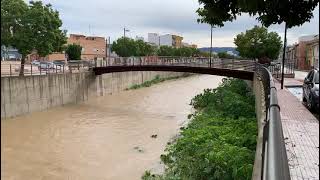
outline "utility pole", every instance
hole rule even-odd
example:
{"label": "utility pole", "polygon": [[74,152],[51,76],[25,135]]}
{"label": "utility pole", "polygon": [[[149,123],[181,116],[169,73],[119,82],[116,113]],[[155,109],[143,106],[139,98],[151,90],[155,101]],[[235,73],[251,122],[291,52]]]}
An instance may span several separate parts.
{"label": "utility pole", "polygon": [[282,63],[282,67],[281,82],[281,89],[283,89],[284,81],[284,69],[285,63],[284,65],[285,61],[285,57],[286,43],[286,38],[287,28],[287,24],[285,21],[285,27],[284,42],[283,50]]}
{"label": "utility pole", "polygon": [[211,63],[212,49],[212,28],[213,28],[211,24],[211,38],[210,51],[209,62],[210,60],[210,69],[211,67]]}
{"label": "utility pole", "polygon": [[108,58],[109,56],[108,61],[110,65],[111,50],[111,46],[110,35],[108,38],[109,45],[108,48],[109,53],[108,53],[109,55]]}

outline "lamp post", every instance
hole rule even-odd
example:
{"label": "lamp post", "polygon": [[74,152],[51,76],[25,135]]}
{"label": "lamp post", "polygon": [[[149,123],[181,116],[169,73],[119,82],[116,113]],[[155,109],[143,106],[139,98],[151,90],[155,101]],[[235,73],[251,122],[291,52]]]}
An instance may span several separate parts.
{"label": "lamp post", "polygon": [[210,69],[211,67],[211,63],[212,49],[212,30],[213,28],[211,24],[211,37],[210,50],[209,63],[210,61]]}
{"label": "lamp post", "polygon": [[284,42],[283,50],[282,63],[282,67],[281,82],[281,89],[283,89],[284,81],[284,69],[285,57],[286,43],[286,37],[287,29],[287,25],[285,22],[285,27]]}
{"label": "lamp post", "polygon": [[125,33],[130,31],[124,27],[123,31],[124,29],[124,39],[125,37]]}

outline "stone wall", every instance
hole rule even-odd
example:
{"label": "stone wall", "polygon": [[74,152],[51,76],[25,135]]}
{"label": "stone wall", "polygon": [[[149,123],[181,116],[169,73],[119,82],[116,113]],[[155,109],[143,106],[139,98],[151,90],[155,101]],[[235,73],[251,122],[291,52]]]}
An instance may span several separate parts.
{"label": "stone wall", "polygon": [[106,74],[99,76],[95,76],[89,72],[82,72],[84,73],[61,74],[57,74],[42,76],[9,77],[1,77],[1,119],[5,119],[37,111],[45,110],[54,107],[72,103],[76,103],[88,100],[91,96],[102,96],[107,94],[111,94],[119,92],[129,87],[134,84],[139,84],[152,79],[157,75],[161,77],[169,77],[182,75],[185,73],[167,72],[122,72]]}

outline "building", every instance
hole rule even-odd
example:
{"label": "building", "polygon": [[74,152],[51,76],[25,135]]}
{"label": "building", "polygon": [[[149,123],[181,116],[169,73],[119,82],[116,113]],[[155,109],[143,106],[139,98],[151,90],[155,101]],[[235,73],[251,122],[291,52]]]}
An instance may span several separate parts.
{"label": "building", "polygon": [[[70,34],[70,36],[67,40],[67,44],[77,44],[81,46],[82,46],[81,59],[84,60],[98,60],[105,59],[107,54],[106,47],[106,41],[104,37],[91,36],[87,36],[74,34]],[[61,60],[67,61],[67,55],[63,52],[55,52],[46,56],[47,57],[40,57],[35,51],[27,56],[27,62],[32,62],[33,60],[48,61],[53,61],[58,60],[63,61]]]}
{"label": "building", "polygon": [[70,36],[67,41],[67,44],[77,44],[81,46],[82,46],[82,48],[81,59],[86,60],[98,60],[105,59],[106,57],[106,41],[104,37],[92,36],[87,36],[74,34],[70,34]]}
{"label": "building", "polygon": [[160,38],[158,34],[156,33],[148,33],[148,43],[153,44],[151,45],[159,46],[160,42]]}
{"label": "building", "polygon": [[308,70],[312,68],[313,67],[317,67],[319,62],[319,35],[308,35],[310,36],[305,36],[299,37],[298,41],[299,42],[295,44],[287,47],[286,52],[285,59],[286,57],[286,63],[290,63],[294,64],[294,68],[300,70]]}
{"label": "building", "polygon": [[182,43],[183,37],[176,35],[172,35],[172,46],[178,48],[182,47]]}
{"label": "building", "polygon": [[160,35],[156,33],[148,33],[148,42],[151,44],[158,46],[167,46],[179,48],[182,47],[182,41],[183,37],[176,35],[167,34],[163,35]]}
{"label": "building", "polygon": [[196,48],[197,50],[197,45],[196,44],[192,44],[191,46],[192,48]]}
{"label": "building", "polygon": [[306,42],[306,59],[309,64],[308,64],[310,67],[319,68],[319,39],[315,39],[311,41],[310,40],[307,44]]}
{"label": "building", "polygon": [[160,38],[160,45],[163,46],[168,46],[172,47],[173,45],[173,39],[172,35],[168,34],[164,35],[161,35]]}

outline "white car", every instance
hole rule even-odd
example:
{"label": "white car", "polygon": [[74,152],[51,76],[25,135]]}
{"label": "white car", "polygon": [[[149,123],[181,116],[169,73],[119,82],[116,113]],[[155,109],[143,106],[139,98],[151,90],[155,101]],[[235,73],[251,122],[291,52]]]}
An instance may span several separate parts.
{"label": "white car", "polygon": [[55,69],[55,65],[51,62],[41,62],[39,66],[39,69],[43,69],[46,70],[51,69]]}
{"label": "white car", "polygon": [[34,65],[39,66],[40,65],[40,61],[38,60],[34,60],[34,62],[33,60],[31,64]]}

